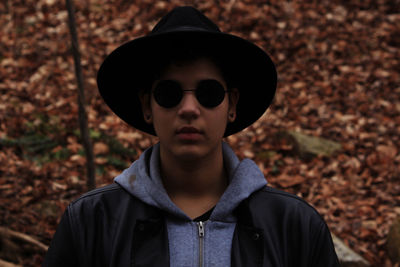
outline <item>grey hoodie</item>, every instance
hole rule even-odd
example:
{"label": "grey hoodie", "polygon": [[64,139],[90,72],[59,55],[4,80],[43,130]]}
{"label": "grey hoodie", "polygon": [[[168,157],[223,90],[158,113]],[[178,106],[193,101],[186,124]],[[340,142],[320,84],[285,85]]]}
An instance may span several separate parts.
{"label": "grey hoodie", "polygon": [[230,266],[232,238],[236,224],[236,219],[232,212],[241,202],[254,192],[265,186],[267,182],[262,173],[253,161],[246,159],[240,162],[230,147],[222,142],[224,163],[229,179],[229,185],[212,212],[209,219],[205,222],[194,222],[179,208],[171,201],[163,186],[159,171],[159,143],[143,152],[139,159],[115,178],[115,182],[119,184],[134,196],[148,204],[157,207],[166,212],[166,219],[169,243],[170,266]]}

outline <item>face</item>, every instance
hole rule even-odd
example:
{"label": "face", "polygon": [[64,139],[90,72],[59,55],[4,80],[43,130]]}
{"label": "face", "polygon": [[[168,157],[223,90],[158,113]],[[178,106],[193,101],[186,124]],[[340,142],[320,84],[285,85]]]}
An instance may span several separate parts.
{"label": "face", "polygon": [[[153,94],[146,94],[141,97],[143,111],[145,119],[148,123],[152,123],[159,139],[160,143],[161,154],[184,160],[195,159],[197,160],[220,152],[222,139],[228,122],[233,122],[236,116],[236,104],[238,100],[238,91],[234,89],[232,93],[226,93],[221,103],[215,107],[205,107],[198,102],[194,91],[185,91],[181,100],[176,106],[166,108],[158,104],[155,100]],[[211,60],[205,59],[200,59],[195,61],[177,65],[170,65],[163,71],[159,79],[152,84],[152,91],[161,81],[170,80],[179,83],[183,90],[194,90],[203,80],[215,80],[222,84],[225,90],[227,85],[216,65]]]}

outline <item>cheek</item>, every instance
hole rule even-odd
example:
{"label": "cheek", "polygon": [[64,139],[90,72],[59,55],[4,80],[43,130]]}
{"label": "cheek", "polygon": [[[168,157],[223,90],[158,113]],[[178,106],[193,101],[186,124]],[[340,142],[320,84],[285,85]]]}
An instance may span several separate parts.
{"label": "cheek", "polygon": [[164,137],[168,138],[174,130],[173,126],[174,124],[175,116],[174,112],[170,112],[163,109],[154,102],[154,99],[152,99],[151,108],[152,112],[153,126],[156,133],[160,140]]}
{"label": "cheek", "polygon": [[217,132],[221,137],[224,135],[228,121],[228,109],[227,107],[223,107],[222,109],[217,112],[209,114],[209,120],[212,125],[212,127],[216,134]]}
{"label": "cheek", "polygon": [[153,108],[152,110],[153,118],[153,126],[157,134],[157,136],[161,136],[158,134],[168,131],[168,125],[172,125],[171,124],[169,121],[167,113],[161,111]]}

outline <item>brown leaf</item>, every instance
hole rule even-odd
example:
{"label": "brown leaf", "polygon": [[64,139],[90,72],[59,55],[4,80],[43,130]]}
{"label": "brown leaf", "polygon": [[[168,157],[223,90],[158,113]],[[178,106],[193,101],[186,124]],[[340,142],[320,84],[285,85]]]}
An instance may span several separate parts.
{"label": "brown leaf", "polygon": [[296,175],[291,176],[286,174],[282,174],[284,175],[280,175],[276,181],[282,188],[286,188],[290,187],[303,183],[305,180],[304,176]]}
{"label": "brown leaf", "polygon": [[380,154],[382,156],[389,159],[394,159],[397,154],[397,148],[394,146],[379,145],[376,149]]}
{"label": "brown leaf", "polygon": [[107,144],[100,142],[96,142],[98,143],[95,143],[93,147],[93,151],[95,155],[103,154],[107,154],[109,152],[109,148]]}

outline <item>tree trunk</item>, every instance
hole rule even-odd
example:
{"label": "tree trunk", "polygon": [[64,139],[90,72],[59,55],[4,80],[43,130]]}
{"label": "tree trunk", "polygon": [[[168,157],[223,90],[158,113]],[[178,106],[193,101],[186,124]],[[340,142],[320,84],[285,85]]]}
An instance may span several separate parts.
{"label": "tree trunk", "polygon": [[77,81],[78,89],[79,120],[80,132],[86,156],[87,174],[87,186],[88,190],[95,188],[95,169],[93,151],[92,145],[89,133],[86,110],[85,109],[85,105],[84,88],[83,77],[79,47],[77,36],[74,7],[73,4],[73,0],[66,0],[66,6],[68,11],[69,23],[69,28],[71,36],[72,50],[74,59],[75,71]]}

